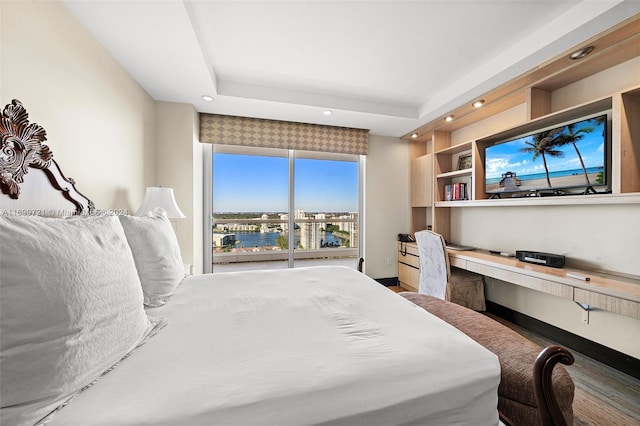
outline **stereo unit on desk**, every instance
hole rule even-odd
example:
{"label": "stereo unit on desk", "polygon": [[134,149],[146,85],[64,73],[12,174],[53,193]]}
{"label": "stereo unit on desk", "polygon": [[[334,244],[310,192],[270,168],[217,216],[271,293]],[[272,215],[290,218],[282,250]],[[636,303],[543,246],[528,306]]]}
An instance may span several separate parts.
{"label": "stereo unit on desk", "polygon": [[521,261],[547,266],[559,268],[563,267],[565,263],[565,257],[561,255],[539,252],[532,251],[518,250],[516,253],[516,258]]}

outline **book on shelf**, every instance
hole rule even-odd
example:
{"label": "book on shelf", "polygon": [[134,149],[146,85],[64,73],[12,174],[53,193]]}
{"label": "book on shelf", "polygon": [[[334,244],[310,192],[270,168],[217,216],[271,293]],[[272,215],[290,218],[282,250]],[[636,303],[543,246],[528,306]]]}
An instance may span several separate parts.
{"label": "book on shelf", "polygon": [[451,184],[445,185],[445,189],[444,200],[447,201],[452,201],[467,200],[467,183],[459,182]]}

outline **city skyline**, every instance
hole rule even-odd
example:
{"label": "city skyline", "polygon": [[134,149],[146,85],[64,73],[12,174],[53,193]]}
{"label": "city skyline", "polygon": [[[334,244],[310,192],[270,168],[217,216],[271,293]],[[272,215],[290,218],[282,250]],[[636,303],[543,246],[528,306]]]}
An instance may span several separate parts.
{"label": "city skyline", "polygon": [[[217,153],[213,154],[213,212],[217,213],[288,212],[288,159],[284,157],[274,157]],[[311,212],[356,212],[358,199],[358,163],[354,161],[343,161],[296,158],[295,163],[294,198],[295,208]]]}
{"label": "city skyline", "polygon": [[[287,244],[292,235],[298,249],[317,249],[331,247],[352,247],[357,246],[358,225],[358,213],[339,214],[309,213],[302,210],[295,210],[295,227],[294,232],[290,233],[289,222],[282,222],[288,218],[289,214],[280,214],[279,220],[274,218],[269,219],[267,214],[263,213],[259,218],[239,219],[236,223],[233,219],[212,224],[213,246],[218,252],[228,250],[232,251],[236,250],[245,251],[248,246],[252,251],[263,250],[283,249],[282,244]],[[260,219],[260,221],[251,223],[252,219]],[[306,219],[313,219],[313,221],[306,221]]]}

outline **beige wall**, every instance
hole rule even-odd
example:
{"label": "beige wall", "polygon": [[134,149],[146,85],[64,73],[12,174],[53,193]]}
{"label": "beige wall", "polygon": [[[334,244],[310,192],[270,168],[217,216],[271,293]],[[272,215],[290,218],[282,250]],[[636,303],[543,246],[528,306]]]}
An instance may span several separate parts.
{"label": "beige wall", "polygon": [[409,203],[409,171],[407,166],[409,162],[408,142],[394,138],[371,135],[369,141],[369,148],[366,164],[365,193],[365,273],[372,278],[388,278],[397,276],[397,233],[409,233],[410,217],[407,207]]}
{"label": "beige wall", "polygon": [[487,207],[479,207],[456,209],[452,212],[452,239],[483,248],[513,253],[517,250],[532,250],[560,254],[567,257],[567,262],[574,266],[613,271],[640,276],[640,263],[638,259],[640,251],[640,206],[635,204],[596,204],[594,205],[503,207],[499,208]]}
{"label": "beige wall", "polygon": [[198,121],[198,115],[192,105],[163,102],[156,102],[157,133],[156,182],[159,186],[173,187],[177,203],[187,218],[171,220],[175,227],[184,263],[193,265],[195,273],[202,273],[202,237],[203,233],[202,204],[202,149],[197,137]]}
{"label": "beige wall", "polygon": [[[15,97],[24,103],[32,119],[47,129],[49,144],[64,173],[76,180],[78,189],[94,201],[97,207],[103,209],[128,209],[132,214],[140,206],[146,186],[173,186],[179,206],[189,218],[173,220],[184,260],[194,266],[194,272],[202,271],[202,154],[197,135],[197,115],[191,105],[154,102],[146,93],[60,2],[40,1],[36,2],[0,2],[2,33],[0,96],[3,106]],[[396,277],[395,234],[409,230],[408,195],[407,146],[397,139],[372,136],[370,152],[367,161],[366,189],[367,240],[365,249],[367,273],[375,278]]]}
{"label": "beige wall", "polygon": [[197,114],[191,105],[156,103],[93,37],[60,2],[0,2],[2,30],[0,95],[2,107],[16,97],[24,104],[32,120],[45,128],[50,146],[65,175],[75,179],[77,188],[95,203],[98,209],[127,209],[132,215],[139,208],[147,186],[168,186],[174,188],[178,204],[188,218],[174,220],[184,262],[194,265],[194,272],[202,271],[202,156],[197,138]]}
{"label": "beige wall", "polygon": [[78,190],[94,201],[97,207],[103,209],[118,208],[135,212],[142,200],[146,186],[153,185],[155,178],[155,103],[146,93],[60,2],[4,2],[0,3],[1,27],[1,46],[0,99],[2,107],[15,98],[23,102],[32,119],[47,130],[48,142],[65,175],[76,180]]}
{"label": "beige wall", "polygon": [[[612,271],[640,276],[640,204],[595,204],[594,205],[503,207],[476,207],[451,209],[452,240],[482,248],[511,252],[518,250],[534,250],[566,255],[568,264]],[[531,290],[495,280],[488,279],[487,299],[640,359],[640,321],[601,310],[591,311],[589,324],[582,322],[582,309],[572,302]],[[640,85],[640,59],[635,59],[552,93],[553,110],[559,110],[606,96],[616,91]],[[460,130],[451,135],[454,144],[472,140],[523,123],[526,119],[526,108],[519,106],[491,119]]]}

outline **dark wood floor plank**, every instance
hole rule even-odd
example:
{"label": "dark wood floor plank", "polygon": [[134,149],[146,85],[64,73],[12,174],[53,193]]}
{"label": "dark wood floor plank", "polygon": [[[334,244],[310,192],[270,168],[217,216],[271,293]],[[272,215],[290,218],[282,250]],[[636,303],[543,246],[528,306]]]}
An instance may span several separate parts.
{"label": "dark wood floor plank", "polygon": [[[588,357],[568,347],[576,358],[573,365],[565,367],[574,380],[576,389],[573,407],[575,419],[575,425],[584,426],[588,425],[601,426],[609,425],[640,426],[640,380],[612,368]],[[491,314],[487,314],[496,320],[511,328],[529,339],[542,346],[552,345],[557,343]]]}
{"label": "dark wood floor plank", "polygon": [[[573,365],[565,367],[573,379],[576,387],[573,407],[574,411],[574,426],[640,426],[640,379],[631,376],[590,358],[571,348],[567,348],[573,353],[575,360]],[[558,345],[558,343],[489,313],[485,314],[514,330],[540,346]],[[399,288],[389,287],[394,291],[405,291]]]}

